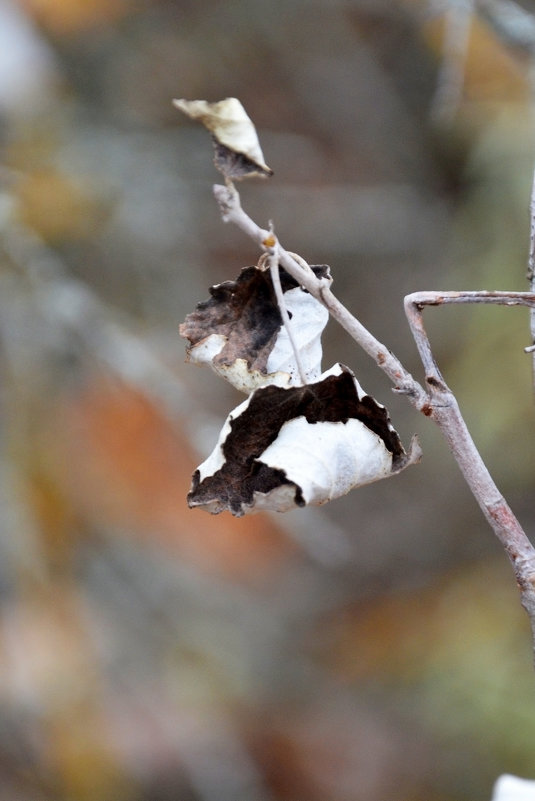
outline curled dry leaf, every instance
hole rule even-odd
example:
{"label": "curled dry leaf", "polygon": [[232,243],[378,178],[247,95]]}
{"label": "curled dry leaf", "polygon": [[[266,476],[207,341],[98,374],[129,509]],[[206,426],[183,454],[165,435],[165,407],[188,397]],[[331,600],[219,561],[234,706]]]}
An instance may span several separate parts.
{"label": "curled dry leaf", "polygon": [[256,176],[267,177],[274,173],[265,163],[255,127],[239,100],[235,98],[227,98],[221,101],[211,103],[204,100],[194,100],[174,99],[173,104],[191,118],[199,121],[212,133],[215,151],[214,163],[218,170],[227,178],[240,180],[246,177]]}
{"label": "curled dry leaf", "polygon": [[227,510],[236,516],[263,509],[283,512],[307,504],[319,505],[345,494],[351,489],[390,476],[419,459],[420,452],[416,442],[408,455],[404,450],[398,435],[391,425],[387,410],[363,391],[351,371],[343,365],[335,365],[315,383],[304,386],[286,388],[270,385],[257,390],[230,414],[225,423],[214,451],[194,473],[188,503],[190,507],[199,507],[214,514]]}
{"label": "curled dry leaf", "polygon": [[[207,364],[239,390],[248,393],[263,385],[270,384],[286,387],[301,383],[293,349],[278,307],[266,259],[262,256],[257,266],[244,268],[235,281],[227,281],[210,288],[210,299],[200,303],[180,327],[180,334],[190,341],[187,351],[189,361],[198,364]],[[321,334],[328,320],[328,313],[324,306],[305,290],[281,267],[280,274],[285,304],[291,318],[292,328],[300,359],[308,382],[316,381],[321,373]],[[311,267],[319,278],[330,278],[329,268],[325,265]]]}

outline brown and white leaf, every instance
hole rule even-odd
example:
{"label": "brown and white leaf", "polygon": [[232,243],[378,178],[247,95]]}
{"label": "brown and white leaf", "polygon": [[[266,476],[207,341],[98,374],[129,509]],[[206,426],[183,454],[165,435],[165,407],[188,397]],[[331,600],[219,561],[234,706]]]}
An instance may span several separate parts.
{"label": "brown and white leaf", "polygon": [[199,507],[214,514],[227,510],[237,516],[262,509],[285,511],[309,504],[318,505],[345,494],[351,489],[392,475],[420,458],[417,443],[406,455],[398,435],[391,425],[387,410],[363,391],[351,371],[343,365],[335,365],[315,383],[300,387],[283,388],[273,385],[260,388],[230,414],[225,423],[214,451],[194,473],[188,503],[190,507]]}
{"label": "brown and white leaf", "polygon": [[204,100],[196,100],[174,99],[173,104],[192,119],[200,121],[212,134],[215,150],[214,163],[218,170],[227,178],[240,180],[247,177],[257,176],[268,177],[274,173],[265,162],[255,127],[238,98],[227,98],[221,101],[211,103]]}
{"label": "brown and white leaf", "polygon": [[[266,260],[262,256],[257,266],[244,268],[235,281],[227,281],[210,288],[210,298],[200,303],[180,327],[180,334],[190,341],[187,351],[189,361],[201,365],[208,365],[238,389],[247,393],[266,384],[288,386],[301,383],[293,349],[279,310]],[[285,305],[290,314],[292,328],[300,359],[308,382],[316,381],[321,374],[321,334],[328,320],[328,313],[324,306],[298,284],[282,267],[280,273]],[[318,277],[330,278],[329,268],[325,265],[311,267]]]}

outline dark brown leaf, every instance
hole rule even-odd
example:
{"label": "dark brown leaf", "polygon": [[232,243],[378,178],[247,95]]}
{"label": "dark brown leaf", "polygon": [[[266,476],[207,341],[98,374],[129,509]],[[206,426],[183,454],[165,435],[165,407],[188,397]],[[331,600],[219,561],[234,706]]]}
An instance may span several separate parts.
{"label": "dark brown leaf", "polygon": [[[198,304],[196,310],[187,316],[180,328],[180,335],[189,340],[188,357],[193,362],[206,363],[240,389],[251,391],[265,381],[261,379],[273,374],[268,368],[268,362],[282,327],[282,322],[269,271],[264,270],[262,260],[257,266],[244,268],[235,281],[227,281],[210,288],[210,298]],[[327,320],[327,315],[320,303],[316,301],[302,288],[301,293],[311,301],[303,312],[306,319],[295,319],[297,333],[309,331],[306,335],[304,343],[310,352],[311,342],[317,339],[316,356],[310,367],[311,378],[316,379],[320,375],[321,347],[319,339]],[[283,293],[297,289],[299,284],[281,267],[280,274]],[[329,277],[329,268],[325,265],[311,267],[318,277]],[[244,368],[234,376],[231,368],[241,360]],[[286,372],[282,378],[276,383],[287,383],[290,376]],[[287,359],[292,362],[293,353],[288,346]]]}

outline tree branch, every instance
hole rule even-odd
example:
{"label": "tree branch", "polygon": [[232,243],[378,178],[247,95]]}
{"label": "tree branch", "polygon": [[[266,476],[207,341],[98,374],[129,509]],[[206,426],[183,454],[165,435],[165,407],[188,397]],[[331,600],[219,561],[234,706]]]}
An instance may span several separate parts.
{"label": "tree branch", "polygon": [[226,186],[214,185],[214,194],[220,206],[223,221],[235,224],[265,251],[270,252],[277,247],[279,261],[293,278],[323,304],[337,321],[388,376],[394,385],[394,391],[404,394],[415,407],[439,426],[456,460],[471,491],[511,561],[521,593],[521,601],[529,616],[535,643],[535,550],[512,511],[497,488],[474,443],[462,416],[455,397],[445,382],[434,359],[422,319],[422,309],[427,305],[438,305],[450,303],[486,303],[535,307],[535,294],[518,292],[421,292],[410,295],[405,299],[405,310],[425,369],[427,392],[412,376],[395,356],[362,325],[331,292],[328,280],[317,278],[305,262],[301,264],[275,240],[273,232],[259,227],[242,209],[238,192],[232,183],[228,182]]}
{"label": "tree branch", "polygon": [[[333,318],[337,321],[388,376],[394,385],[396,392],[407,395],[413,404],[421,410],[429,400],[425,391],[392,353],[363,326],[333,294],[330,288],[330,282],[326,279],[317,278],[313,271],[305,264],[301,264],[278,242],[279,262],[294,279],[317,299],[326,306]],[[223,221],[233,223],[256,242],[262,249],[267,250],[273,246],[273,233],[258,226],[245,212],[241,206],[239,194],[233,185],[214,185],[214,195],[220,206]]]}
{"label": "tree branch", "polygon": [[455,397],[445,382],[435,361],[423,323],[422,314],[424,306],[457,303],[481,303],[510,306],[517,305],[535,308],[535,294],[518,292],[463,291],[459,292],[418,292],[405,297],[405,310],[426,374],[426,383],[429,388],[430,402],[430,416],[440,428],[456,460],[471,491],[511,561],[521,594],[521,602],[529,616],[535,644],[535,550],[509,506],[497,488],[476,447],[461,414]]}

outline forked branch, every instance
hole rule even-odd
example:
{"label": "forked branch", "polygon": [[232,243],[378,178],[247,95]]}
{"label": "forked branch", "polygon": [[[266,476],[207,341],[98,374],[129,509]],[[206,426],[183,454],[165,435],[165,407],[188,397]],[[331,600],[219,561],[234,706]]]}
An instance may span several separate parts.
{"label": "forked branch", "polygon": [[529,615],[535,643],[535,550],[514,514],[497,488],[476,447],[461,414],[455,397],[445,382],[434,358],[429,340],[423,324],[423,307],[457,303],[481,303],[498,305],[535,307],[535,294],[518,292],[463,291],[459,292],[418,292],[405,297],[405,310],[424,367],[430,400],[430,416],[440,428],[456,460],[471,491],[505,550],[512,564],[521,594],[522,603]]}
{"label": "forked branch", "polygon": [[327,281],[317,277],[308,266],[300,263],[276,241],[272,232],[258,226],[245,212],[241,206],[239,194],[230,180],[225,186],[214,185],[214,194],[220,206],[223,221],[235,224],[250,237],[266,252],[278,252],[278,260],[293,278],[323,304],[337,321],[388,376],[394,385],[394,391],[405,395],[415,407],[439,426],[473,494],[511,561],[520,590],[522,603],[529,615],[535,643],[535,550],[512,511],[497,488],[476,447],[461,414],[455,397],[445,382],[433,356],[428,338],[423,325],[422,312],[424,306],[451,303],[488,303],[500,305],[521,305],[535,308],[535,294],[516,292],[419,292],[405,298],[405,308],[426,374],[426,390],[419,384],[392,353],[363,326],[333,294]]}

